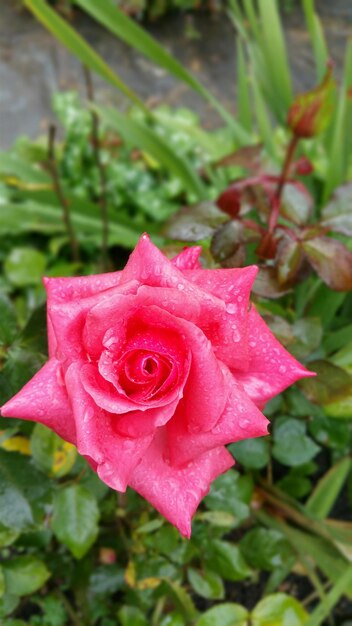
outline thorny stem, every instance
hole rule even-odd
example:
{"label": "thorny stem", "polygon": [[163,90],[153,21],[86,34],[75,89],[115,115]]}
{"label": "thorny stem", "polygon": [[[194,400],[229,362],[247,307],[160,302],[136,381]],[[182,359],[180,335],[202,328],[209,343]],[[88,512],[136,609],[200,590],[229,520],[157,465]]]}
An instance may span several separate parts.
{"label": "thorny stem", "polygon": [[273,198],[272,206],[272,210],[269,221],[269,232],[273,233],[276,227],[280,212],[281,198],[284,186],[289,174],[290,166],[300,138],[294,134],[288,145],[285,159],[275,194]]}
{"label": "thorny stem", "polygon": [[[104,272],[108,269],[108,247],[109,227],[107,197],[107,185],[106,172],[101,159],[99,133],[99,115],[93,110],[91,111],[92,125],[92,143],[96,165],[99,173],[100,183],[100,189],[99,202],[102,226],[102,268]],[[89,102],[94,103],[94,91],[92,78],[89,69],[83,64],[83,69],[86,86],[87,96]]]}
{"label": "thorny stem", "polygon": [[66,596],[59,588],[56,592],[57,597],[60,599],[69,617],[73,624],[77,626],[83,626],[81,619],[73,608]]}
{"label": "thorny stem", "polygon": [[62,208],[63,219],[67,232],[72,258],[74,262],[80,262],[79,248],[72,223],[67,199],[65,197],[61,185],[56,161],[54,148],[55,144],[56,126],[52,123],[49,127],[48,140],[48,168],[52,178],[54,190]]}

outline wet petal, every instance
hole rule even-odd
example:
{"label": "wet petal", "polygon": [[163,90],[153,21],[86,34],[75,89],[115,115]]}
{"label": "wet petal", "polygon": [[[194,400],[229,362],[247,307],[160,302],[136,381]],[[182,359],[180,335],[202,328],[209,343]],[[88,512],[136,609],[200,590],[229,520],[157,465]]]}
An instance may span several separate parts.
{"label": "wet petal", "polygon": [[253,306],[249,314],[249,366],[247,372],[233,370],[234,377],[243,385],[245,390],[251,398],[258,406],[263,407],[268,401],[301,378],[315,375],[303,366],[281,345]]}
{"label": "wet petal", "polygon": [[182,270],[187,270],[202,269],[201,265],[199,261],[199,257],[202,251],[201,246],[195,246],[191,247],[186,247],[177,255],[171,260],[173,264],[177,267]]}
{"label": "wet petal", "polygon": [[215,447],[224,445],[244,439],[261,436],[268,434],[267,429],[268,421],[227,368],[223,366],[223,373],[229,390],[224,410],[217,422],[210,431],[194,434],[188,430],[182,416],[182,405],[177,412],[174,418],[167,426],[168,453],[172,465],[181,465]]}
{"label": "wet petal", "polygon": [[72,443],[76,443],[76,439],[75,424],[73,418],[71,406],[68,397],[62,377],[62,371],[61,364],[55,359],[50,359],[41,369],[22,389],[22,390],[11,399],[2,407],[1,411],[2,417],[13,417],[26,420],[36,421],[41,423],[55,431],[60,437]]}
{"label": "wet petal", "polygon": [[142,460],[132,472],[129,482],[130,486],[143,496],[185,536],[190,538],[191,532],[191,520],[201,500],[208,492],[212,481],[220,474],[228,470],[234,463],[233,458],[224,447],[218,447],[198,457],[187,465],[181,468],[172,467],[164,459],[164,443],[162,433],[159,433],[144,455]]}
{"label": "wet petal", "polygon": [[100,478],[111,487],[120,491],[125,491],[131,472],[141,459],[153,438],[153,434],[138,438],[127,438],[118,434],[115,428],[115,421],[116,417],[99,408],[82,386],[80,374],[82,363],[76,362],[68,368],[65,378],[68,393],[71,401],[74,418],[76,424],[77,442],[77,448],[80,454],[90,458],[93,463],[97,465],[97,472]]}

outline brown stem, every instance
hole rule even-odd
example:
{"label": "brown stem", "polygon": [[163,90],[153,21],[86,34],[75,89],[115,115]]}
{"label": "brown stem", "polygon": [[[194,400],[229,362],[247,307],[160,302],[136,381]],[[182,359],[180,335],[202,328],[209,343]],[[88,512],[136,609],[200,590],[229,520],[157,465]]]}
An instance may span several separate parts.
{"label": "brown stem", "polygon": [[[102,226],[102,268],[104,272],[108,269],[108,249],[109,225],[107,199],[107,185],[106,172],[101,159],[99,133],[99,118],[97,113],[93,110],[91,111],[92,123],[92,143],[96,165],[99,173],[100,181],[100,189],[99,202]],[[90,103],[94,103],[94,91],[92,78],[89,69],[83,64],[83,69],[86,86],[87,97]]]}
{"label": "brown stem", "polygon": [[56,128],[54,124],[49,125],[48,142],[48,169],[52,178],[54,190],[62,208],[62,214],[68,237],[72,258],[74,262],[80,262],[79,248],[72,223],[69,208],[68,202],[64,195],[61,185],[56,161],[54,148],[55,144]]}
{"label": "brown stem", "polygon": [[300,138],[295,135],[293,135],[288,145],[285,159],[278,183],[278,186],[273,199],[273,203],[272,210],[269,221],[269,232],[273,233],[276,227],[280,212],[281,198],[284,186],[289,174],[290,166]]}

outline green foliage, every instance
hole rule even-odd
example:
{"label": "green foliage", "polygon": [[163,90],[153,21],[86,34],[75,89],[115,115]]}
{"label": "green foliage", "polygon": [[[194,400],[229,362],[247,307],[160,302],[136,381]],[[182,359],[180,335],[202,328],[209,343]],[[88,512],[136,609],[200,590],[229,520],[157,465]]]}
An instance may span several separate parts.
{"label": "green foliage", "polygon": [[[258,262],[262,269],[255,287],[254,303],[280,341],[319,376],[301,382],[265,407],[273,427],[271,436],[236,443],[228,446],[238,465],[215,481],[194,518],[192,539],[187,541],[132,491],[120,496],[103,484],[73,447],[42,426],[19,420],[0,420],[0,619],[4,626],[69,626],[76,623],[91,626],[305,626],[321,626],[343,596],[351,599],[352,524],[345,512],[351,501],[352,408],[351,183],[351,151],[348,130],[351,123],[351,107],[346,95],[351,85],[351,50],[348,46],[343,82],[335,99],[331,125],[320,136],[299,145],[304,161],[290,159],[290,174],[278,195],[284,152],[290,144],[285,121],[293,96],[284,38],[276,2],[246,0],[232,3],[231,13],[239,34],[237,45],[238,116],[235,121],[185,69],[111,2],[74,2],[139,52],[208,99],[222,115],[227,127],[207,133],[192,112],[159,107],[151,113],[136,95],[44,0],[25,0],[28,7],[85,65],[128,95],[134,106],[125,114],[81,99],[74,93],[56,94],[52,104],[63,131],[61,141],[52,147],[55,172],[50,167],[48,139],[19,140],[11,150],[0,154],[1,251],[0,308],[0,403],[18,391],[44,362],[46,350],[44,295],[40,276],[87,274],[100,271],[101,207],[107,207],[110,266],[120,267],[142,231],[148,231],[159,245],[165,245],[170,256],[181,249],[182,242],[203,241],[205,267],[233,267]],[[302,2],[316,61],[318,82],[323,76],[328,55],[323,31],[312,1]],[[67,205],[80,248],[81,259],[72,263],[57,181]],[[245,597],[250,588],[257,586],[260,599],[249,610]],[[273,194],[281,209],[272,230]],[[294,598],[297,575],[303,589],[310,588]],[[281,236],[290,231],[289,242]]]}

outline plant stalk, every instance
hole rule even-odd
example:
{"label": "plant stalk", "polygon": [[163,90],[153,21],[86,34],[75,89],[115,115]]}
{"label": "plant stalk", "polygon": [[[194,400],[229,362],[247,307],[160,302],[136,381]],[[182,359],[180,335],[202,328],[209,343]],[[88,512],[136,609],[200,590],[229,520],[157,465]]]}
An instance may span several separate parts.
{"label": "plant stalk", "polygon": [[[99,203],[102,226],[102,267],[103,271],[108,271],[108,249],[109,225],[107,199],[107,181],[105,169],[101,159],[99,133],[99,115],[93,110],[91,111],[92,125],[92,133],[91,135],[95,161],[99,173],[100,183]],[[86,87],[87,97],[90,103],[94,103],[94,88],[91,74],[88,68],[84,64],[83,66],[84,75]]]}
{"label": "plant stalk", "polygon": [[288,179],[290,167],[300,138],[295,135],[293,135],[288,145],[284,162],[278,183],[277,189],[273,198],[273,203],[272,210],[269,221],[269,232],[273,233],[276,227],[280,212],[281,200],[283,190],[285,183]]}
{"label": "plant stalk", "polygon": [[49,125],[48,142],[48,168],[52,178],[54,190],[62,208],[63,219],[68,236],[72,259],[75,263],[80,261],[79,248],[72,222],[67,199],[65,197],[61,185],[56,161],[54,148],[55,144],[56,128],[54,124]]}

